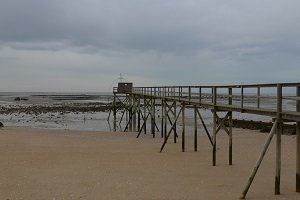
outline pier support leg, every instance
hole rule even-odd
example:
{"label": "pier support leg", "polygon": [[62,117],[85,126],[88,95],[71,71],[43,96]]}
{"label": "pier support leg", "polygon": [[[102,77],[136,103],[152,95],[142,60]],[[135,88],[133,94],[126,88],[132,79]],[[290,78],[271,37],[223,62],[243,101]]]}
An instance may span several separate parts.
{"label": "pier support leg", "polygon": [[138,130],[140,130],[141,120],[141,111],[140,102],[140,98],[138,98],[138,100],[137,105],[138,103],[137,108],[138,109],[137,113],[138,117],[137,115],[138,118],[137,120],[138,126]]}
{"label": "pier support leg", "polygon": [[283,85],[279,84],[277,86],[277,117],[276,140],[276,157],[275,182],[275,194],[278,195],[280,194],[280,185],[281,167],[281,144],[282,126],[282,121],[281,117],[282,107],[282,86]]}
{"label": "pier support leg", "polygon": [[197,152],[197,130],[198,132],[197,127],[197,108],[198,107],[194,106],[194,151]]}
{"label": "pier support leg", "polygon": [[297,122],[296,144],[296,192],[300,193],[300,122]]}
{"label": "pier support leg", "polygon": [[132,130],[133,122],[132,118],[133,116],[133,95],[130,95],[128,96],[129,100],[129,105],[128,103],[129,109],[128,107],[129,111],[129,120],[128,118],[129,122],[128,120],[129,126],[129,131],[132,132],[133,128]]}
{"label": "pier support leg", "polygon": [[217,89],[218,88],[214,87],[212,89],[212,101],[214,105],[213,114],[213,152],[212,165],[215,166],[216,166],[216,144],[217,146],[216,142],[217,128],[217,114],[216,110],[217,98]]}
{"label": "pier support leg", "polygon": [[137,126],[136,124],[137,118],[136,120],[137,110],[137,98],[136,100],[137,97],[133,95],[133,114],[132,118],[133,124],[133,131],[136,131]]}
{"label": "pier support leg", "polygon": [[185,152],[185,104],[182,104],[182,152]]}
{"label": "pier support leg", "polygon": [[113,128],[115,132],[116,130],[116,95],[114,92],[113,106],[113,119],[114,117],[113,122]]}
{"label": "pier support leg", "polygon": [[273,136],[276,131],[277,123],[277,119],[276,121],[273,125],[271,130],[265,143],[263,149],[259,158],[256,163],[250,176],[246,186],[240,198],[244,200],[250,187],[258,170],[263,159],[266,153]]}
{"label": "pier support leg", "polygon": [[276,161],[275,178],[275,194],[278,195],[280,194],[280,184],[281,166],[281,140],[282,128],[282,124],[281,120],[278,120],[276,131]]}
{"label": "pier support leg", "polygon": [[155,119],[155,98],[152,98],[151,101],[151,132],[153,136],[154,139],[155,137],[155,127],[156,129],[155,124],[156,126]]}
{"label": "pier support leg", "polygon": [[161,138],[165,137],[164,136],[164,101],[165,100],[161,99]]}
{"label": "pier support leg", "polygon": [[[229,165],[232,165],[232,128],[233,124],[232,119],[232,111],[231,111],[227,114],[229,114]],[[231,105],[232,105],[232,88],[228,88],[228,95],[229,93],[228,104]]]}
{"label": "pier support leg", "polygon": [[163,115],[164,121],[164,136],[165,140],[167,136],[167,114],[168,116],[167,109],[167,102],[168,101],[164,100],[164,117]]}
{"label": "pier support leg", "polygon": [[175,119],[176,119],[177,111],[176,106],[176,102],[173,102],[174,110],[173,114],[174,118],[173,117],[174,121],[174,124],[175,122],[173,130],[174,132],[174,143],[177,143],[177,136],[178,138],[177,133],[177,127],[176,123],[177,123]]}
{"label": "pier support leg", "polygon": [[213,110],[213,150],[212,165],[215,166],[216,166],[216,142],[217,126],[217,114],[215,110]]}
{"label": "pier support leg", "polygon": [[145,96],[144,99],[144,103],[143,107],[144,111],[144,121],[143,119],[144,123],[143,121],[144,129],[144,134],[146,134],[147,128],[147,122],[146,124],[147,118],[146,119],[147,114],[146,110],[147,104],[147,100]]}
{"label": "pier support leg", "polygon": [[229,165],[232,165],[233,161],[233,151],[232,136],[232,125],[233,127],[232,123],[233,125],[232,118],[232,112],[229,112]]}
{"label": "pier support leg", "polygon": [[[296,192],[300,193],[300,122],[297,122],[296,139]],[[297,112],[300,112],[300,100],[298,100],[297,103]],[[297,87],[297,96],[300,97],[300,87]]]}

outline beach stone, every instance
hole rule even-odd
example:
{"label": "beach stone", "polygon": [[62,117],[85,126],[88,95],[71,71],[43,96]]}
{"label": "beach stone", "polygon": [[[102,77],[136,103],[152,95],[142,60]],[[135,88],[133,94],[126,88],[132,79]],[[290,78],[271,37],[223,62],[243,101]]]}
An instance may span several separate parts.
{"label": "beach stone", "polygon": [[3,123],[1,121],[0,123],[0,127],[4,127]]}

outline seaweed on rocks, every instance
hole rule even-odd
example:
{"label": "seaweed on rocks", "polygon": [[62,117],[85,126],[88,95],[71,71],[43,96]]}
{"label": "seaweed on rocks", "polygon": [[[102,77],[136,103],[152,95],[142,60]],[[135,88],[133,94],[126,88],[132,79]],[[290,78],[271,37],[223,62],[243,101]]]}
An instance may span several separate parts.
{"label": "seaweed on rocks", "polygon": [[[233,127],[238,128],[248,129],[253,130],[259,130],[264,133],[270,132],[273,125],[273,123],[271,122],[266,122],[249,120],[245,120],[233,119]],[[288,124],[284,123],[283,126],[283,134],[288,135],[295,135],[296,133],[296,124]],[[229,122],[227,119],[224,124],[228,127],[229,126]]]}

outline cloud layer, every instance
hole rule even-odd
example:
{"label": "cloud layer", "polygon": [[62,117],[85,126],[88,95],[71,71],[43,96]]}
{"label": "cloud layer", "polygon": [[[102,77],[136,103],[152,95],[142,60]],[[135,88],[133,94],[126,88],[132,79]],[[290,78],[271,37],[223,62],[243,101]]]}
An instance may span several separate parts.
{"label": "cloud layer", "polygon": [[299,82],[300,46],[300,13],[298,9],[300,5],[300,1],[296,0],[283,1],[261,0],[244,1],[234,0],[225,1],[217,0],[188,1],[174,0],[86,0],[44,0],[5,0],[0,2],[0,91],[109,91],[120,73],[123,73],[126,79],[132,81],[137,85],[219,84],[225,83],[290,82]]}

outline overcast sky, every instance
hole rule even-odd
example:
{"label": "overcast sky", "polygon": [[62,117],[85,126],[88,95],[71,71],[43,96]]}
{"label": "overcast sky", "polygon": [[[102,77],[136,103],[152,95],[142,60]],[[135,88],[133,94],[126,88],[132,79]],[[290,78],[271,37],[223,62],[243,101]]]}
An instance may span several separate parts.
{"label": "overcast sky", "polygon": [[0,91],[47,91],[64,92],[111,91],[116,84],[120,73],[129,81],[133,81],[135,86],[223,84],[286,82],[300,82],[300,0],[295,0],[0,0]]}

